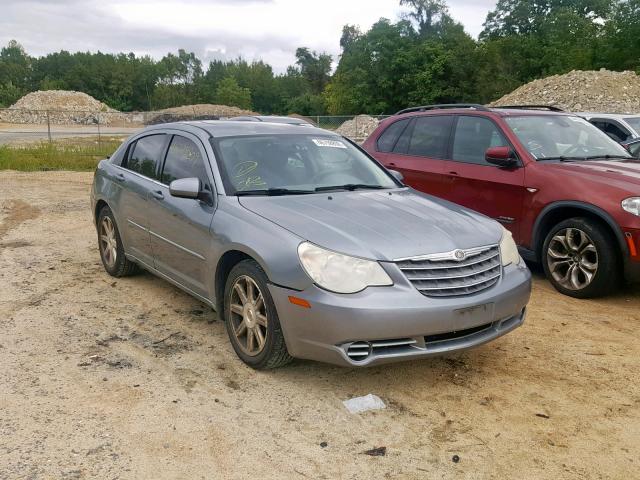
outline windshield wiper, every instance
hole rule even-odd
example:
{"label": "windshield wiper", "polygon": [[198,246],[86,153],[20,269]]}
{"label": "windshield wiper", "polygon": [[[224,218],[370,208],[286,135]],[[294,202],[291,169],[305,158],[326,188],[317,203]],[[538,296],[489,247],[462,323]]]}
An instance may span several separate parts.
{"label": "windshield wiper", "polygon": [[234,194],[239,197],[242,196],[274,196],[295,195],[312,194],[317,192],[310,190],[299,190],[283,188],[271,188],[267,189],[262,189],[250,190],[238,191]]}
{"label": "windshield wiper", "polygon": [[632,156],[616,155],[612,155],[606,154],[608,155],[600,155],[588,156],[583,159],[587,160],[604,159],[606,160],[611,159],[629,159],[633,158]]}
{"label": "windshield wiper", "polygon": [[344,184],[346,185],[327,186],[315,188],[315,192],[320,192],[336,190],[343,190],[354,191],[360,189],[371,189],[376,190],[381,189],[385,189],[386,187],[379,185],[357,184]]}
{"label": "windshield wiper", "polygon": [[585,157],[577,157],[558,156],[554,157],[548,157],[538,158],[535,160],[539,162],[546,161],[553,161],[570,162],[574,161],[585,160]]}
{"label": "windshield wiper", "polygon": [[537,159],[538,162],[545,161],[557,161],[566,162],[581,161],[602,159],[606,160],[613,159],[629,159],[634,158],[630,156],[616,155],[606,155],[599,155],[579,157],[575,156],[566,156],[546,157]]}

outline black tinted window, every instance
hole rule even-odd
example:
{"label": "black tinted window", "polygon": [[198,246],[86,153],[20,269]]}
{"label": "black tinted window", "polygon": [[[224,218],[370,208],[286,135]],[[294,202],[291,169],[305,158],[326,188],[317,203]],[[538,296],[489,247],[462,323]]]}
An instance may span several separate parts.
{"label": "black tinted window", "polygon": [[194,142],[184,137],[175,135],[173,138],[169,147],[161,178],[162,183],[169,185],[174,180],[186,178],[199,178],[203,186],[209,183],[205,168],[205,163],[200,151]]}
{"label": "black tinted window", "polygon": [[394,123],[389,126],[379,138],[377,143],[378,151],[383,152],[391,152],[396,144],[399,137],[405,129],[409,123],[409,119],[405,119]]}
{"label": "black tinted window", "polygon": [[489,147],[508,146],[508,143],[496,125],[491,121],[485,118],[468,116],[461,116],[458,120],[453,145],[453,152],[452,156],[453,160],[467,163],[484,164],[488,165],[485,159],[485,152]]}
{"label": "black tinted window", "polygon": [[627,141],[631,136],[629,133],[614,123],[604,122],[605,126],[604,130],[610,137],[619,142]]}
{"label": "black tinted window", "polygon": [[125,166],[128,169],[153,179],[157,179],[157,167],[161,160],[164,149],[166,139],[166,135],[151,135],[137,140],[130,154]]}
{"label": "black tinted window", "polygon": [[416,119],[410,141],[408,152],[411,155],[439,158],[445,158],[450,132],[452,116],[424,116]]}

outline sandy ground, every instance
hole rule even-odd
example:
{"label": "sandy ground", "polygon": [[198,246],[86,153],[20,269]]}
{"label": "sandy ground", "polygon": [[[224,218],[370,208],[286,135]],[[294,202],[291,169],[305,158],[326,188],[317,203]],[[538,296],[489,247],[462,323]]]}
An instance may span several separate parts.
{"label": "sandy ground", "polygon": [[[488,345],[456,356],[362,370],[344,369],[300,360],[278,371],[256,372],[244,366],[234,355],[221,322],[199,302],[150,274],[115,281],[101,269],[88,202],[91,173],[19,173],[0,172],[0,479],[45,478],[156,479],[167,478],[280,478],[597,479],[640,479],[640,288],[628,288],[612,297],[595,301],[579,301],[558,295],[538,274],[526,326]],[[344,409],[342,400],[370,393],[380,395],[389,408],[353,416]],[[363,451],[385,446],[387,456],[369,457]]]}

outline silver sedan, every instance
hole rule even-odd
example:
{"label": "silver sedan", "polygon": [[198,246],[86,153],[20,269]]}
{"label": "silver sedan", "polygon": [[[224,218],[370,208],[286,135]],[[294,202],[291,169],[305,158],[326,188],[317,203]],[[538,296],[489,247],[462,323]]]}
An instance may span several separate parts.
{"label": "silver sedan", "polygon": [[494,221],[459,206],[404,187],[399,174],[387,170],[347,139],[315,127],[259,122],[206,121],[169,124],[150,127],[126,141],[111,158],[98,164],[92,191],[92,207],[97,228],[99,250],[106,272],[117,277],[133,274],[140,266],[177,286],[215,309],[225,321],[231,344],[242,361],[257,369],[279,367],[296,357],[349,366],[364,366],[439,354],[477,346],[512,331],[524,322],[532,281],[508,231]]}

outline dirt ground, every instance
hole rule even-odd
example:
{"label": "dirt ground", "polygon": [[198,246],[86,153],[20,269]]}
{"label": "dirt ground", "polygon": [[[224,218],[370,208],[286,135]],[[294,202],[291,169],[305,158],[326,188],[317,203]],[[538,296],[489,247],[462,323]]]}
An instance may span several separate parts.
{"label": "dirt ground", "polygon": [[[275,478],[369,479],[373,478],[486,479],[640,479],[640,287],[629,288],[610,298],[582,302],[559,295],[537,274],[527,322],[522,328],[488,345],[451,357],[359,370],[300,361],[277,371],[256,372],[244,366],[234,355],[221,322],[205,306],[165,282],[148,274],[117,280],[106,275],[100,263],[89,207],[90,173],[0,173],[0,479],[114,479],[169,478],[210,479]],[[381,397],[389,408],[359,415],[348,414],[341,401],[371,392]],[[362,453],[376,447],[386,447],[386,456],[373,457]]]}

